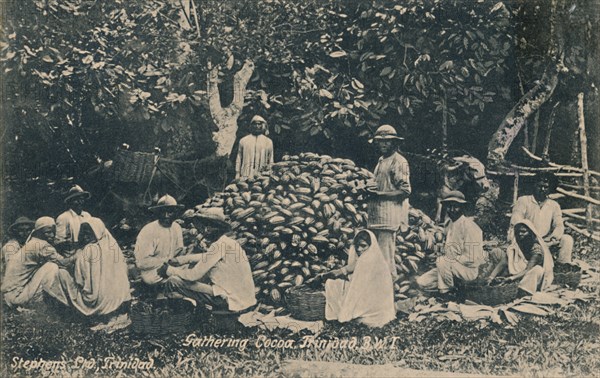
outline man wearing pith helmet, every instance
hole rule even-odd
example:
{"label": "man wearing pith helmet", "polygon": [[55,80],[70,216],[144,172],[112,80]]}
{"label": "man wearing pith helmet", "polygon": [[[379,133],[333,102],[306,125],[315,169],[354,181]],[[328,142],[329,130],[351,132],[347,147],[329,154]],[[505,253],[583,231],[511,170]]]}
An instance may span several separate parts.
{"label": "man wearing pith helmet", "polygon": [[251,268],[245,251],[239,243],[230,237],[231,227],[226,218],[222,208],[214,207],[200,209],[195,215],[195,224],[204,238],[208,246],[207,252],[176,257],[159,269],[159,274],[170,280],[167,287],[170,291],[177,292],[196,301],[201,304],[210,306],[211,310],[224,310],[232,312],[239,312],[247,310],[256,304],[255,289]]}
{"label": "man wearing pith helmet", "polygon": [[87,200],[91,197],[90,193],[84,190],[78,185],[74,185],[68,192],[68,193],[64,200],[69,209],[57,217],[56,222],[56,244],[63,244],[63,249],[70,250],[76,247],[74,244],[78,242],[79,229],[81,224],[91,218],[91,216],[88,212],[84,211],[84,206]]}
{"label": "man wearing pith helmet", "polygon": [[244,137],[240,141],[236,161],[236,178],[245,177],[251,177],[259,174],[263,171],[268,171],[273,163],[273,141],[265,135],[268,134],[267,123],[265,119],[259,115],[255,115],[251,120],[250,127],[250,134]]}
{"label": "man wearing pith helmet", "polygon": [[482,231],[474,221],[464,215],[464,207],[467,202],[462,192],[458,191],[451,191],[441,200],[450,220],[446,227],[446,237],[443,256],[438,257],[436,261],[436,267],[423,275],[417,278],[417,284],[423,289],[430,291],[438,290],[443,294],[448,292],[454,288],[456,278],[466,282],[474,281],[479,275],[479,268],[487,259],[483,247],[483,236]]}
{"label": "man wearing pith helmet", "polygon": [[157,274],[157,269],[181,252],[184,246],[183,241],[182,229],[175,221],[183,207],[171,196],[167,194],[158,200],[157,204],[148,209],[154,213],[157,219],[143,227],[137,237],[134,253],[137,267],[140,271],[140,276],[144,283],[151,285],[163,283],[164,279]]}
{"label": "man wearing pith helmet", "polygon": [[375,144],[381,156],[374,172],[375,178],[367,187],[370,197],[368,204],[368,228],[375,233],[377,240],[394,280],[397,278],[396,268],[394,258],[396,247],[395,243],[397,231],[402,224],[408,225],[408,214],[409,208],[408,197],[411,192],[410,178],[408,162],[398,151],[400,141],[404,139],[399,137],[395,129],[390,125],[382,125],[376,131],[374,136],[369,142]]}
{"label": "man wearing pith helmet", "polygon": [[1,250],[2,266],[2,272],[4,272],[7,262],[14,257],[24,244],[34,227],[34,221],[33,221],[26,217],[20,217],[8,228],[7,233],[9,237],[7,242],[3,245]]}

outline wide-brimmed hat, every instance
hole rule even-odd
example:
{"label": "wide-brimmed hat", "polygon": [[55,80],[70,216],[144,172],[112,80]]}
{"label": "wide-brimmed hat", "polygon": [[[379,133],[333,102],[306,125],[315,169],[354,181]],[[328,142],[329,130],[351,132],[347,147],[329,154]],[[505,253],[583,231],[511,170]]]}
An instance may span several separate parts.
{"label": "wide-brimmed hat", "polygon": [[453,202],[459,203],[463,204],[467,202],[463,193],[459,191],[450,191],[441,201],[442,203]]}
{"label": "wide-brimmed hat", "polygon": [[83,196],[85,199],[89,199],[91,196],[90,192],[85,191],[78,185],[74,185],[73,187],[68,190],[67,196],[64,200],[65,203],[67,203],[71,200],[77,197]]}
{"label": "wide-brimmed hat", "polygon": [[227,220],[225,215],[223,209],[219,207],[212,207],[208,208],[202,208],[197,211],[194,217],[199,221],[213,224],[223,228],[231,228],[230,224]]}
{"label": "wide-brimmed hat", "polygon": [[149,210],[152,211],[162,210],[169,209],[178,210],[183,209],[184,206],[182,205],[177,204],[177,202],[174,197],[171,196],[167,194],[163,196],[157,201],[156,205],[149,207]]}
{"label": "wide-brimmed hat", "polygon": [[8,231],[9,233],[13,232],[13,228],[20,225],[28,225],[32,227],[34,227],[35,222],[32,220],[26,217],[22,216],[22,217],[17,218],[15,222],[11,225],[9,226]]}
{"label": "wide-brimmed hat", "polygon": [[394,127],[386,124],[381,126],[377,129],[373,138],[369,140],[369,144],[376,140],[390,140],[388,139],[397,140],[404,140],[404,138],[398,136],[398,135]]}
{"label": "wide-brimmed hat", "polygon": [[265,119],[261,116],[260,115],[256,115],[251,119],[250,123],[258,122],[262,122],[267,123]]}
{"label": "wide-brimmed hat", "polygon": [[35,222],[33,231],[37,231],[43,228],[48,227],[56,226],[55,220],[51,217],[47,216],[43,216],[43,217],[38,218]]}

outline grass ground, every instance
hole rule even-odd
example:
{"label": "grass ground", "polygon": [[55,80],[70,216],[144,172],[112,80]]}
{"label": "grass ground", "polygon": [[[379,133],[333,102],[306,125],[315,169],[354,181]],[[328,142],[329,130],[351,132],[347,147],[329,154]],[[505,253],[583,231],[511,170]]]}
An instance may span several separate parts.
{"label": "grass ground", "polygon": [[[139,336],[127,329],[110,334],[91,332],[86,324],[49,310],[21,313],[4,311],[2,322],[2,349],[0,371],[1,376],[38,376],[42,370],[25,368],[24,362],[15,368],[21,360],[43,361],[64,361],[64,365],[54,364],[54,374],[78,376],[98,375],[175,376],[285,376],[283,361],[291,359],[344,362],[363,364],[390,364],[406,368],[484,374],[539,376],[600,376],[600,303],[598,299],[565,308],[548,317],[524,316],[516,327],[483,322],[457,322],[446,320],[427,319],[419,323],[410,322],[403,316],[379,330],[353,324],[326,324],[318,340],[348,340],[356,336],[359,346],[364,344],[365,338],[388,340],[383,348],[355,349],[300,348],[301,336],[279,331],[270,332],[253,329],[238,330],[234,337],[249,340],[246,348],[185,346],[186,334],[152,338]],[[293,340],[297,347],[286,349],[258,348],[255,343],[262,336],[271,339]],[[111,357],[121,362],[154,359],[154,366],[149,370],[110,365]],[[599,267],[600,253],[597,246],[579,245],[579,250],[586,248],[589,252],[583,258],[594,266]],[[233,335],[210,331],[199,318],[197,336],[213,334],[215,338],[228,338]],[[600,284],[590,288],[598,295]],[[391,345],[393,337],[397,337],[395,344]],[[45,373],[52,374],[52,368]]]}

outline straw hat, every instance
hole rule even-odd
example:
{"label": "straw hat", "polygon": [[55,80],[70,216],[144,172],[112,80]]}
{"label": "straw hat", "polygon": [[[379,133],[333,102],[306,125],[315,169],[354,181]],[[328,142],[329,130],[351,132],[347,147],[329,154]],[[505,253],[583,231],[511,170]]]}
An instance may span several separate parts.
{"label": "straw hat", "polygon": [[89,192],[85,191],[78,185],[75,185],[71,188],[70,188],[66,198],[64,200],[65,203],[67,203],[71,200],[77,197],[82,196],[86,199],[88,199],[92,196]]}
{"label": "straw hat", "polygon": [[443,203],[450,202],[454,202],[463,204],[467,202],[463,193],[459,191],[451,191],[440,201]]}
{"label": "straw hat", "polygon": [[398,140],[404,140],[404,138],[398,136],[398,135],[394,127],[390,125],[386,124],[381,126],[376,130],[375,135],[373,138],[369,140],[369,143],[371,143],[375,140],[387,140],[391,139]]}
{"label": "straw hat", "polygon": [[22,216],[22,217],[17,218],[15,222],[11,225],[9,226],[8,230],[9,234],[13,232],[13,228],[20,225],[28,225],[33,227],[35,223],[34,221],[26,217]]}
{"label": "straw hat", "polygon": [[213,207],[209,208],[201,208],[196,212],[195,216],[199,221],[216,225],[220,227],[227,228],[231,228],[231,226],[227,220],[224,213],[223,209],[219,207]]}
{"label": "straw hat", "polygon": [[177,204],[177,201],[171,196],[167,194],[166,194],[158,200],[156,205],[149,207],[149,211],[154,211],[168,209],[178,210],[183,208],[185,206]]}

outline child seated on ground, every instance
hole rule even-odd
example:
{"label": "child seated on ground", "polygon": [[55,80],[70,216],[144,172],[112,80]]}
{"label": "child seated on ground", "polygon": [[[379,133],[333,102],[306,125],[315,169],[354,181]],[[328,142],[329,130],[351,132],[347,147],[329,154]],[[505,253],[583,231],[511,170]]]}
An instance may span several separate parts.
{"label": "child seated on ground", "polygon": [[527,220],[523,220],[516,223],[514,227],[515,238],[504,255],[497,249],[492,252],[492,256],[497,260],[494,268],[486,280],[489,283],[506,269],[510,275],[506,279],[510,281],[515,281],[520,280],[519,289],[523,291],[523,294],[532,294],[538,291],[544,291],[552,284],[553,278],[553,260],[548,248],[542,238],[537,232],[533,224]]}
{"label": "child seated on ground", "polygon": [[380,327],[395,319],[395,310],[392,278],[375,236],[370,230],[361,230],[356,235],[349,252],[348,263],[345,267],[316,276],[315,281],[325,281],[326,309],[326,319],[347,322],[354,320],[371,327]]}

